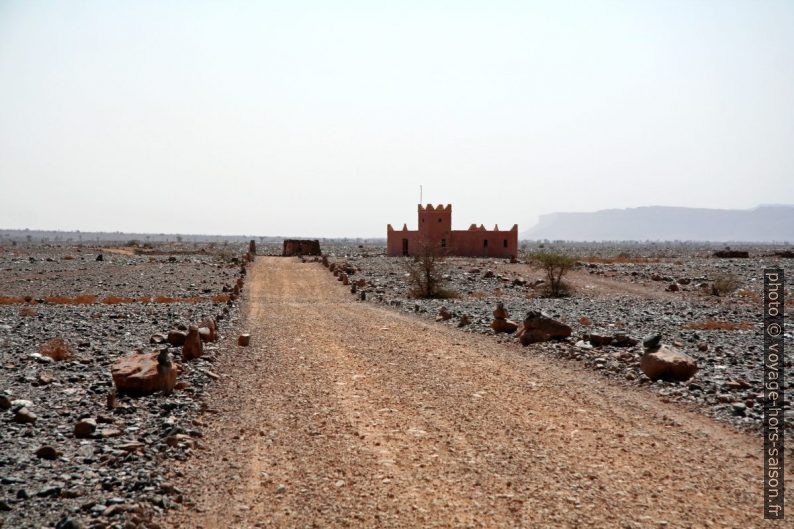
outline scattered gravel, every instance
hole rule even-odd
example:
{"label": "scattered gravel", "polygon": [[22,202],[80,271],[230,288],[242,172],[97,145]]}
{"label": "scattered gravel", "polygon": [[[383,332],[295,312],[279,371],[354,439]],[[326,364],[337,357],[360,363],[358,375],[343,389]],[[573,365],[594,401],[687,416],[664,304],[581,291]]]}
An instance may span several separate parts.
{"label": "scattered gravel", "polygon": [[[240,258],[246,246],[200,247],[170,255],[166,245],[144,255],[121,249],[38,245],[0,248],[0,519],[2,527],[157,527],[154,516],[185,500],[182,492],[164,478],[170,460],[185,460],[202,447],[203,423],[198,414],[213,408],[212,386],[221,376],[213,366],[226,348],[237,347],[238,302],[227,299],[240,275]],[[574,328],[568,340],[529,345],[523,351],[582,362],[596,374],[631,385],[648,385],[666,399],[681,401],[740,428],[759,430],[762,416],[761,269],[779,263],[792,278],[792,260],[771,256],[779,247],[750,246],[750,259],[713,259],[713,247],[641,245],[554,245],[556,250],[587,257],[571,275],[572,296],[559,299],[543,298],[537,283],[543,275],[525,264],[489,259],[449,258],[444,266],[445,286],[458,295],[450,300],[411,299],[402,258],[385,258],[383,247],[322,243],[332,263],[347,263],[350,288],[367,300],[435,320],[442,306],[452,315],[441,324],[458,327],[464,317],[463,332],[491,335],[496,342],[516,342],[515,336],[494,333],[490,327],[494,307],[499,300],[518,323],[529,310],[540,310]],[[169,345],[150,345],[150,337],[197,323],[206,315],[219,319],[221,341],[206,344],[204,357],[183,365],[176,392],[139,397],[113,396],[109,365],[117,358],[136,350],[156,350]],[[612,335],[619,331],[637,339],[658,331],[664,343],[674,344],[696,359],[700,368],[695,377],[684,383],[651,382],[638,367],[643,345],[594,347],[582,338],[585,333]],[[718,275],[735,275],[739,285],[734,293],[715,297],[709,288]],[[64,360],[55,360],[41,346],[54,338],[64,340]],[[687,327],[702,322],[734,323],[739,330],[700,330]],[[787,380],[786,428],[794,426],[791,402],[794,380]],[[279,254],[279,244],[260,245],[259,253]],[[786,337],[790,339],[794,331],[787,317]],[[791,313],[792,292],[789,287],[787,316]],[[169,349],[179,361],[180,346]]]}
{"label": "scattered gravel", "polygon": [[[466,332],[493,335],[496,341],[516,341],[515,336],[494,333],[490,326],[497,301],[503,302],[510,319],[520,323],[527,311],[540,310],[572,327],[574,333],[569,340],[528,345],[526,354],[543,354],[579,361],[605,377],[634,385],[649,385],[666,399],[691,403],[706,413],[744,429],[761,430],[763,413],[762,268],[781,265],[789,278],[794,277],[793,260],[770,256],[778,247],[752,246],[749,259],[713,259],[711,247],[685,246],[661,251],[657,245],[630,245],[624,246],[566,245],[553,250],[575,255],[633,258],[656,259],[660,262],[616,263],[580,263],[569,276],[573,291],[570,297],[554,299],[543,297],[542,285],[532,286],[543,278],[543,271],[531,268],[520,259],[518,263],[492,259],[448,258],[443,265],[444,285],[459,297],[448,299],[412,299],[403,259],[385,257],[383,248],[346,246],[329,248],[331,263],[350,263],[356,270],[349,280],[366,279],[367,286],[357,288],[356,296],[364,292],[366,300],[435,319],[443,306],[453,315],[443,323],[458,327],[464,314],[471,323],[462,327]],[[582,338],[586,333],[613,335],[619,331],[639,340],[650,333],[661,332],[664,343],[676,345],[698,361],[699,372],[686,383],[651,382],[638,367],[643,344],[629,348],[609,346],[594,347]],[[711,294],[710,285],[719,274],[733,274],[738,280],[738,290],[722,297]],[[788,380],[785,407],[786,428],[794,428],[794,411],[791,407],[794,380]],[[702,330],[689,327],[704,322],[734,323],[739,330]],[[790,315],[794,291],[787,289],[786,338],[794,336]],[[664,288],[673,281],[681,281],[680,290],[671,293]]]}
{"label": "scattered gravel", "polygon": [[[183,501],[182,493],[163,478],[171,460],[184,460],[201,447],[203,423],[196,417],[207,406],[213,363],[220,357],[227,339],[205,344],[205,357],[183,364],[177,390],[170,395],[156,394],[134,398],[124,395],[115,396],[109,367],[116,358],[137,350],[158,350],[169,345],[150,344],[150,336],[199,322],[204,315],[219,319],[221,333],[230,335],[238,317],[238,302],[225,300],[240,274],[240,260],[214,254],[141,256],[113,254],[103,249],[31,247],[0,251],[0,298],[29,297],[30,303],[0,304],[0,501],[7,512],[2,512],[3,527],[117,527],[156,526],[151,517]],[[65,342],[66,359],[57,361],[41,353],[41,345],[55,338]],[[71,304],[77,296],[97,296],[94,303]],[[181,362],[181,347],[169,348],[174,360]],[[118,298],[113,305],[101,302],[111,296]],[[242,255],[243,246],[233,248],[234,254]],[[168,302],[150,302],[159,296]],[[103,261],[95,260],[102,251]]]}

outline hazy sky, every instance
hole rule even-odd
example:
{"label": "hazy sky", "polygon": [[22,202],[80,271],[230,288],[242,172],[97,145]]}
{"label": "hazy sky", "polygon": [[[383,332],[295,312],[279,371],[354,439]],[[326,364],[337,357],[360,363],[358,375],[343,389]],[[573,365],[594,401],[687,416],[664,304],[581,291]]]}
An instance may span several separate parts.
{"label": "hazy sky", "polygon": [[0,1],[0,227],[264,235],[385,236],[385,224],[415,226],[420,183],[427,203],[453,203],[453,226],[463,229],[473,222],[528,229],[540,213],[654,205],[745,208],[762,203],[794,203],[794,4],[791,0],[531,1],[268,2]]}

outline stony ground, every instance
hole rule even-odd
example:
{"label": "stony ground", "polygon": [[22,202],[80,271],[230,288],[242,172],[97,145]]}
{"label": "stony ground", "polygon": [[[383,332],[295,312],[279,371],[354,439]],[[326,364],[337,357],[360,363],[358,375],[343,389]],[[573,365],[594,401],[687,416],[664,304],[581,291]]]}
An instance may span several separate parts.
{"label": "stony ground", "polygon": [[[495,334],[490,327],[496,302],[502,301],[513,319],[519,323],[529,310],[542,310],[573,328],[573,338],[562,342],[530,345],[531,353],[575,360],[599,375],[634,386],[647,385],[665,398],[699,406],[704,412],[743,428],[758,430],[761,426],[763,391],[762,308],[763,268],[778,265],[785,270],[789,285],[794,274],[794,260],[770,256],[778,247],[751,247],[751,259],[713,259],[713,249],[687,246],[661,252],[656,245],[617,247],[608,252],[602,247],[568,245],[544,250],[589,256],[567,278],[573,292],[567,297],[553,300],[544,296],[543,284],[532,286],[545,278],[543,271],[521,262],[510,264],[507,260],[448,258],[443,267],[446,288],[456,296],[450,299],[424,300],[411,298],[404,259],[384,257],[380,248],[339,247],[331,249],[331,262],[351,264],[356,270],[350,281],[364,279],[368,285],[363,288],[367,300],[435,320],[443,306],[454,315],[446,324],[457,328],[461,316],[468,315],[472,323],[461,330],[488,335],[498,341],[516,342],[516,337]],[[585,333],[612,334],[620,330],[637,339],[654,332],[662,332],[664,343],[675,344],[697,360],[701,370],[687,383],[651,382],[639,368],[642,345],[629,349],[608,346],[592,348],[580,339]],[[710,292],[714,280],[728,273],[737,279],[737,289],[719,297]],[[794,337],[790,315],[794,304],[794,289],[787,289],[786,338]],[[789,376],[786,415],[787,428],[794,428],[794,410],[791,406],[794,380]],[[737,330],[699,329],[699,325],[733,324]],[[626,257],[604,264],[605,255]],[[675,281],[678,287],[674,292],[667,287]],[[620,262],[635,259],[640,262]]]}
{"label": "stony ground", "polygon": [[[712,248],[643,246],[561,245],[558,250],[580,257],[582,264],[569,276],[573,295],[559,300],[542,297],[541,272],[523,263],[483,259],[449,259],[444,274],[455,299],[419,300],[409,297],[403,260],[384,257],[382,246],[325,245],[332,262],[351,264],[367,284],[354,295],[319,264],[259,257],[246,288],[242,312],[225,298],[239,276],[241,246],[174,244],[151,247],[27,246],[0,249],[0,527],[153,527],[344,526],[759,527],[760,454],[760,269],[779,262],[791,279],[791,260],[773,257],[774,247],[752,247],[750,259],[713,259]],[[137,349],[152,350],[150,336],[199,321],[206,314],[220,319],[221,341],[207,346],[204,358],[182,365],[181,388],[170,395],[120,396],[112,410],[107,405],[112,360]],[[639,338],[655,330],[696,358],[701,370],[684,384],[651,383],[637,367],[641,349],[589,348],[580,335],[618,330]],[[489,326],[495,301],[502,301],[516,321],[530,308],[540,308],[573,327],[575,335],[567,341],[521,347],[513,336],[494,335]],[[741,285],[729,296],[710,295],[709,284],[726,272],[737,277]],[[72,354],[67,360],[51,361],[40,347],[52,338],[64,339]],[[740,330],[697,330],[690,324],[710,321],[735,323]],[[88,417],[99,425],[89,438],[76,438],[75,424]],[[236,336],[244,330],[253,333],[253,347],[237,348]],[[34,423],[20,424],[14,419],[23,406],[37,416]],[[443,305],[454,314],[448,322],[432,322]],[[267,245],[259,253],[278,254],[280,245]],[[472,324],[457,329],[462,314],[470,315]],[[788,403],[787,428],[794,422]]]}
{"label": "stony ground", "polygon": [[258,258],[249,277],[242,323],[252,331],[252,347],[222,357],[216,366],[223,375],[207,415],[202,456],[174,465],[173,477],[187,499],[167,516],[166,525],[178,527],[770,527],[761,519],[762,475],[761,443],[757,436],[737,431],[683,405],[664,401],[645,388],[627,387],[596,376],[585,366],[538,354],[513,342],[501,344],[489,336],[459,330],[374,304],[358,302],[320,263],[301,263],[296,259]]}
{"label": "stony ground", "polygon": [[[108,368],[115,359],[134,350],[157,350],[164,346],[150,344],[151,335],[198,322],[204,315],[220,318],[221,334],[226,334],[238,316],[237,304],[225,301],[224,287],[234,286],[241,266],[225,257],[204,253],[189,255],[136,256],[129,251],[111,251],[107,249],[27,247],[0,253],[0,330],[0,401],[0,451],[0,527],[52,527],[64,519],[85,527],[153,526],[149,521],[181,500],[181,492],[163,477],[171,462],[189,457],[201,442],[203,424],[197,418],[213,382],[213,363],[220,354],[221,344],[207,344],[205,357],[182,366],[182,388],[168,396],[160,394],[136,398],[119,395],[114,408],[108,408],[108,396],[113,386]],[[62,339],[69,350],[69,357],[57,362],[42,353],[42,345],[52,339]],[[81,419],[94,419],[98,424],[94,435],[77,439],[74,428]],[[16,423],[16,412],[24,406],[36,416],[35,423]],[[180,348],[171,348],[175,360],[180,358]],[[27,298],[30,302],[16,303],[18,297]]]}

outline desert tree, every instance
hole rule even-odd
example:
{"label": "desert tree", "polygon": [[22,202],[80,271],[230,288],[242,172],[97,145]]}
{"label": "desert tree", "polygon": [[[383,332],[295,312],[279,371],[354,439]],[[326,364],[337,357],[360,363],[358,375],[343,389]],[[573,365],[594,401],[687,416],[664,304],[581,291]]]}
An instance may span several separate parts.
{"label": "desert tree", "polygon": [[529,258],[530,262],[544,271],[546,276],[547,290],[547,295],[554,297],[561,297],[567,295],[568,291],[568,286],[564,283],[563,278],[576,264],[576,258],[559,253],[542,251],[530,254]]}
{"label": "desert tree", "polygon": [[451,291],[442,288],[446,254],[445,250],[440,244],[425,240],[418,242],[416,255],[404,261],[412,296],[420,298],[442,298],[455,297]]}

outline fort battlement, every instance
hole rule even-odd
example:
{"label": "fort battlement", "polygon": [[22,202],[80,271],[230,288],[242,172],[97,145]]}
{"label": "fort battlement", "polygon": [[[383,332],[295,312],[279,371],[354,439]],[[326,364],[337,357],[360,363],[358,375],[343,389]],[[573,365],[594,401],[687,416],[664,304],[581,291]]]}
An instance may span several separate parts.
{"label": "fort battlement", "polygon": [[493,230],[487,230],[484,225],[471,224],[467,230],[453,230],[451,225],[452,215],[452,204],[434,206],[418,204],[418,230],[409,230],[406,223],[400,230],[395,230],[391,224],[387,224],[387,256],[415,256],[423,245],[430,244],[438,247],[441,252],[448,255],[478,257],[498,257],[513,258],[517,256],[518,242],[518,224],[514,225],[510,230],[502,230],[496,225]]}
{"label": "fort battlement", "polygon": [[419,203],[418,208],[419,212],[426,211],[448,211],[451,215],[451,204],[444,205],[440,204],[434,208],[433,204],[428,204],[425,206]]}

